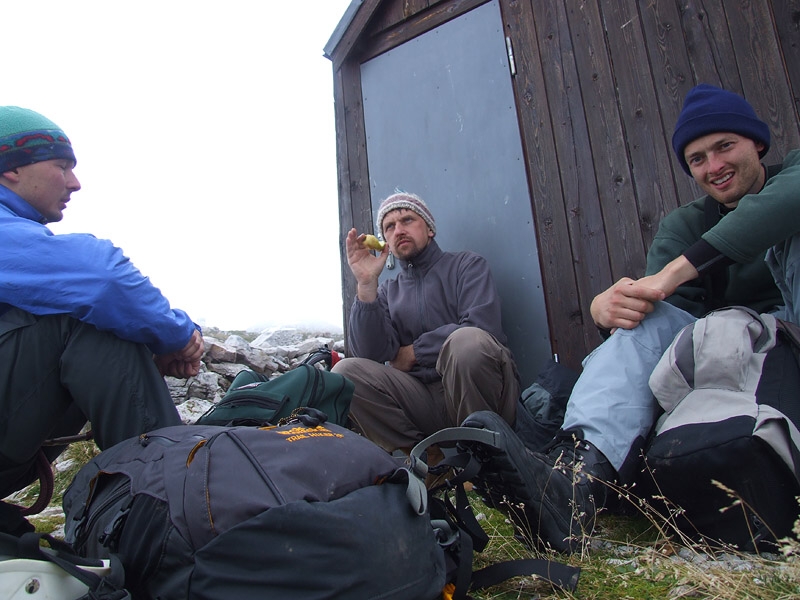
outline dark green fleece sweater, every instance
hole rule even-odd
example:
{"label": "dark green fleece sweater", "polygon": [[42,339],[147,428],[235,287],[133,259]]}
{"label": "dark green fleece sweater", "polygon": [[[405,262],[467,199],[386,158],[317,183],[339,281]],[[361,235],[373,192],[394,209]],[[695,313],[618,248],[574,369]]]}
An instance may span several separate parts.
{"label": "dark green fleece sweater", "polygon": [[[782,304],[781,296],[764,261],[766,250],[787,238],[800,232],[800,151],[789,152],[780,169],[770,169],[770,176],[761,192],[744,196],[736,209],[723,216],[716,208],[718,203],[708,195],[673,211],[662,220],[647,257],[647,275],[654,274],[702,240],[734,262],[716,270],[702,273],[701,277],[682,285],[667,301],[698,317],[720,306],[744,305],[760,312],[768,312]],[[716,224],[709,228],[706,211],[717,212]]]}

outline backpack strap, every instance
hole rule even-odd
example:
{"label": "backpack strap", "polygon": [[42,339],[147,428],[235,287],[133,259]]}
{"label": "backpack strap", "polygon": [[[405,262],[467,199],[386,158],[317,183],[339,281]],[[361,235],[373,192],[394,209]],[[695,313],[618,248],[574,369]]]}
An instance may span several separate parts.
{"label": "backpack strap", "polygon": [[[442,472],[452,468],[457,473],[442,486],[428,492],[432,521],[441,545],[453,554],[457,567],[454,578],[455,588],[452,595],[453,600],[464,600],[468,598],[467,592],[494,586],[512,577],[526,575],[533,575],[571,593],[576,590],[581,568],[542,559],[522,559],[499,562],[477,571],[472,571],[472,551],[483,551],[490,540],[476,519],[462,484],[479,474],[484,465],[464,447],[459,447],[459,442],[477,442],[502,450],[498,433],[490,430],[470,427],[454,427],[440,430],[418,443],[410,453],[409,479],[424,481],[429,471]],[[423,457],[429,447],[435,443],[446,457],[434,467],[429,468]],[[455,502],[444,492],[442,499],[435,496],[444,489],[455,490]],[[448,531],[452,534],[444,536],[446,543],[442,544],[441,531]]]}
{"label": "backpack strap", "polygon": [[39,448],[35,458],[35,463],[40,489],[39,494],[35,502],[31,506],[21,509],[21,513],[23,517],[31,516],[41,513],[51,502],[55,486],[53,468],[43,449]]}
{"label": "backpack strap", "polygon": [[[787,341],[799,370],[800,368],[800,326],[789,321],[776,318],[776,326],[778,335],[783,337]],[[796,443],[788,422],[784,421],[780,424],[784,430],[785,439],[794,441],[788,445],[791,453],[791,457],[794,464],[794,474],[796,479],[800,482],[800,449]],[[797,413],[794,412],[789,420],[793,422],[793,419],[797,418]]]}
{"label": "backpack strap", "polygon": [[76,442],[89,440],[93,438],[93,433],[90,429],[88,432],[71,436],[67,436],[49,439],[44,441],[38,451],[34,459],[38,479],[40,486],[39,494],[34,504],[28,507],[21,507],[21,513],[23,517],[35,515],[40,513],[50,505],[54,491],[54,477],[53,468],[42,447],[65,446]]}
{"label": "backpack strap", "polygon": [[796,354],[800,353],[800,326],[785,320],[776,318],[777,327],[788,339],[791,343]]}
{"label": "backpack strap", "polygon": [[[131,596],[124,588],[124,570],[118,558],[112,556],[109,562],[110,574],[104,577],[80,567],[105,567],[103,561],[77,557],[69,545],[46,534],[29,532],[18,538],[10,535],[0,533],[0,552],[3,556],[47,561],[57,565],[68,574],[78,580],[89,588],[89,592],[78,600],[130,600]],[[44,547],[40,544],[43,539],[50,547]]]}
{"label": "backpack strap", "polygon": [[[429,468],[422,457],[429,447],[435,444],[440,445],[447,443],[456,444],[460,441],[476,441],[494,447],[498,447],[498,433],[491,430],[467,427],[453,427],[440,430],[419,442],[412,450],[409,455],[411,471],[424,480],[428,473]],[[475,460],[469,460],[461,468],[475,468],[471,465]],[[447,452],[443,449],[445,455],[447,458]]]}
{"label": "backpack strap", "polygon": [[527,576],[533,574],[548,581],[559,588],[572,592],[576,590],[581,569],[557,562],[543,559],[517,559],[497,563],[473,572],[471,590],[478,590],[487,588],[517,576]]}
{"label": "backpack strap", "polygon": [[[408,471],[408,481],[407,496],[414,512],[421,515],[426,512],[429,495],[424,483],[430,469],[423,457],[429,447],[434,444],[464,440],[476,441],[496,446],[496,433],[485,429],[456,427],[443,429],[429,436],[420,442],[414,447],[409,455],[409,465],[407,469],[399,469]],[[443,471],[451,466],[458,468],[461,472],[458,476],[458,480],[453,479],[448,483],[455,484],[467,481],[472,474],[477,474],[480,468],[479,463],[468,453],[459,454],[460,459],[447,458],[440,463],[439,470]]]}

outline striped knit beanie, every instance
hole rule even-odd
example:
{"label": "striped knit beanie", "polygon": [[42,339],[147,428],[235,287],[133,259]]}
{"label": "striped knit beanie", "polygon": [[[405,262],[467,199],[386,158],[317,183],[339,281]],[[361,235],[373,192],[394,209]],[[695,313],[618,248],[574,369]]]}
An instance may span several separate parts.
{"label": "striped knit beanie", "polygon": [[381,204],[378,211],[376,222],[377,228],[380,233],[383,233],[382,223],[385,217],[389,212],[400,209],[408,209],[418,214],[426,223],[435,236],[436,230],[435,221],[425,202],[419,197],[413,194],[402,192],[398,192],[386,198]]}
{"label": "striped knit beanie", "polygon": [[25,165],[52,159],[68,159],[75,162],[75,156],[69,139],[57,125],[42,115],[31,110],[14,106],[0,106],[0,174]]}
{"label": "striped knit beanie", "polygon": [[707,84],[699,84],[687,93],[682,110],[677,121],[672,140],[673,149],[680,164],[686,173],[692,175],[684,156],[685,147],[696,139],[712,133],[727,132],[734,133],[764,144],[764,148],[758,155],[763,158],[770,146],[770,134],[768,126],[758,118],[752,106],[742,97],[732,92]]}

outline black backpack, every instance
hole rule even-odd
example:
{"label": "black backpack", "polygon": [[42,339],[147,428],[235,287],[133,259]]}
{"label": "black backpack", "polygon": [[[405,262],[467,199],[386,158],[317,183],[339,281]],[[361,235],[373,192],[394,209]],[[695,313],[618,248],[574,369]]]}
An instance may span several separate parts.
{"label": "black backpack", "polygon": [[745,551],[774,548],[774,541],[790,535],[798,514],[797,497],[800,493],[800,373],[798,362],[800,329],[790,323],[739,306],[715,311],[683,329],[665,352],[650,378],[650,388],[664,411],[645,450],[645,468],[640,479],[641,488],[656,502],[656,508],[674,516],[666,520],[691,539],[734,545]]}
{"label": "black backpack", "polygon": [[446,578],[444,557],[425,509],[425,485],[399,466],[397,460],[369,441],[309,411],[287,425],[267,428],[206,426],[176,426],[157,430],[106,449],[81,469],[64,495],[65,539],[80,555],[101,558],[117,556],[125,568],[125,586],[136,599],[254,600],[266,598],[296,599],[337,598],[434,598],[441,594]]}
{"label": "black backpack", "polygon": [[[324,420],[324,414],[307,408],[285,425],[265,428],[205,426],[180,426],[161,429],[118,444],[97,456],[80,471],[64,496],[65,538],[81,556],[117,557],[124,567],[126,587],[136,599],[241,600],[271,598],[312,600],[317,598],[358,599],[412,599],[467,598],[468,590],[491,586],[513,576],[534,573],[566,589],[575,590],[579,569],[540,560],[509,561],[472,573],[472,552],[482,550],[488,539],[473,516],[462,485],[450,485],[431,496],[425,487],[424,446],[418,448],[409,467],[361,436]],[[466,440],[476,432],[464,429]]]}

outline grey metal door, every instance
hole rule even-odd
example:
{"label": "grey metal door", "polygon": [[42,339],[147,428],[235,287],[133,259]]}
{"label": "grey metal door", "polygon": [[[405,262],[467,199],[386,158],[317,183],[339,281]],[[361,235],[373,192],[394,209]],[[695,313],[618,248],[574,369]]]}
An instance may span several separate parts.
{"label": "grey metal door", "polygon": [[[361,72],[373,217],[381,200],[398,189],[419,194],[429,205],[437,223],[437,241],[443,250],[473,250],[488,259],[503,302],[503,323],[525,387],[531,383],[551,352],[537,246],[499,3],[494,0],[362,64]],[[393,277],[395,272],[386,269],[382,277]]]}

